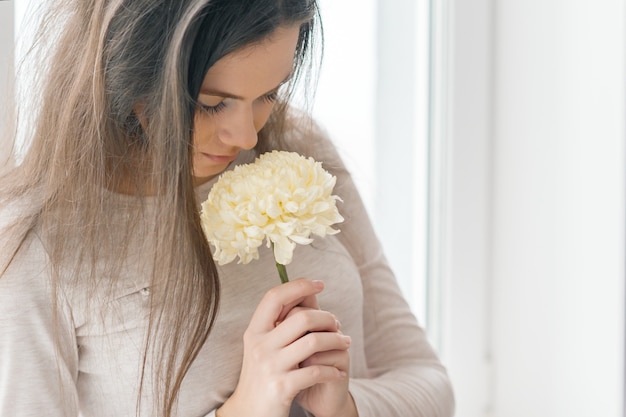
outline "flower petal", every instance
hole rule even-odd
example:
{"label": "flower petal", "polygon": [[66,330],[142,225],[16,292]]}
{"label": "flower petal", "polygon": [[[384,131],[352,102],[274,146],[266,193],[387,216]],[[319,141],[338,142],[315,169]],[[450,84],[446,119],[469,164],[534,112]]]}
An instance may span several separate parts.
{"label": "flower petal", "polygon": [[340,232],[330,226],[343,220],[336,207],[336,202],[342,200],[337,196],[331,194],[337,179],[325,171],[320,163],[292,152],[274,151],[262,155],[252,164],[236,166],[233,170],[224,172],[212,188],[206,201],[202,203],[201,221],[203,230],[208,240],[215,249],[213,256],[220,265],[228,263],[239,257],[239,262],[245,264],[259,257],[257,249],[265,239],[268,245],[273,242],[276,261],[284,265],[290,264],[295,244],[309,245],[313,240],[310,235],[323,236]]}

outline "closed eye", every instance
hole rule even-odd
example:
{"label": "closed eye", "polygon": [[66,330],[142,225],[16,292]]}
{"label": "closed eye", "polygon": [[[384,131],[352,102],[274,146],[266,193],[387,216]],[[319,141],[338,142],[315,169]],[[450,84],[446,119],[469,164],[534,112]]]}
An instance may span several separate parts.
{"label": "closed eye", "polygon": [[202,104],[204,103],[198,102],[198,104],[199,108],[205,112],[213,115],[218,113],[223,110],[226,106],[225,102],[223,101],[218,104],[213,106]]}
{"label": "closed eye", "polygon": [[266,101],[272,103],[274,103],[278,98],[278,90],[274,90],[274,91],[264,95],[260,98],[264,101]]}
{"label": "closed eye", "polygon": [[[213,105],[209,105],[205,104],[200,101],[197,102],[198,107],[203,111],[209,115],[213,115],[217,114],[226,108],[227,105],[223,99],[217,104]],[[279,90],[282,84],[270,92],[265,94],[257,99],[264,102],[273,103],[277,101],[279,94]],[[216,94],[214,97],[218,97]]]}

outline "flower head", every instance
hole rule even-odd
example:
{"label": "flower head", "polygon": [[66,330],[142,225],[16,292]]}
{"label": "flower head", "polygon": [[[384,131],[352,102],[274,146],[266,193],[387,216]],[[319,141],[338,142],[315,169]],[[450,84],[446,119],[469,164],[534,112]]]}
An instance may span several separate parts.
{"label": "flower head", "polygon": [[259,257],[258,248],[265,242],[268,247],[273,246],[276,263],[283,265],[290,264],[295,244],[309,244],[313,241],[311,234],[322,237],[340,232],[330,226],[343,220],[336,207],[337,196],[331,194],[337,179],[323,169],[320,163],[292,152],[274,151],[262,155],[250,164],[236,166],[233,170],[223,173],[211,190],[206,201],[202,205],[201,219],[203,229],[209,241],[215,247],[214,258],[221,266],[230,262],[238,256],[240,263],[246,264]]}

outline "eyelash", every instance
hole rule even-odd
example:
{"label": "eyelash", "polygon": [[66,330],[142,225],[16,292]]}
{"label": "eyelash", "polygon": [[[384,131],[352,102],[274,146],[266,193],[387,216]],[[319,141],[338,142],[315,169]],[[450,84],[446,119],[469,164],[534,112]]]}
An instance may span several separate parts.
{"label": "eyelash", "polygon": [[277,100],[278,96],[278,91],[274,91],[263,96],[262,99],[265,101],[273,103]]}
{"label": "eyelash", "polygon": [[205,112],[212,115],[216,114],[223,110],[226,106],[226,105],[223,101],[221,102],[215,106],[211,106],[205,105],[201,103],[198,103],[199,107]]}
{"label": "eyelash", "polygon": [[[203,103],[198,103],[199,107],[205,112],[209,114],[214,115],[222,111],[226,106],[225,102],[223,101],[215,106],[210,106],[202,104]],[[265,102],[274,103],[278,98],[278,92],[274,91],[265,95],[260,98]]]}

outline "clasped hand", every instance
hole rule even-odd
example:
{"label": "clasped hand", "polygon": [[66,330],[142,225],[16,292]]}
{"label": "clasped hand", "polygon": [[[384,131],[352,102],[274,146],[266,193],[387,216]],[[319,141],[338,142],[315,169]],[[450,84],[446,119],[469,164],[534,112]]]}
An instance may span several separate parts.
{"label": "clasped hand", "polygon": [[341,333],[339,322],[333,314],[320,310],[316,297],[324,288],[323,282],[304,279],[298,279],[276,287],[267,292],[259,304],[244,335],[244,348],[242,368],[238,384],[233,394],[218,411],[217,417],[253,416],[258,417],[288,417],[291,404],[294,400],[317,417],[337,417],[351,414],[354,404],[348,392],[349,352],[350,338]]}

